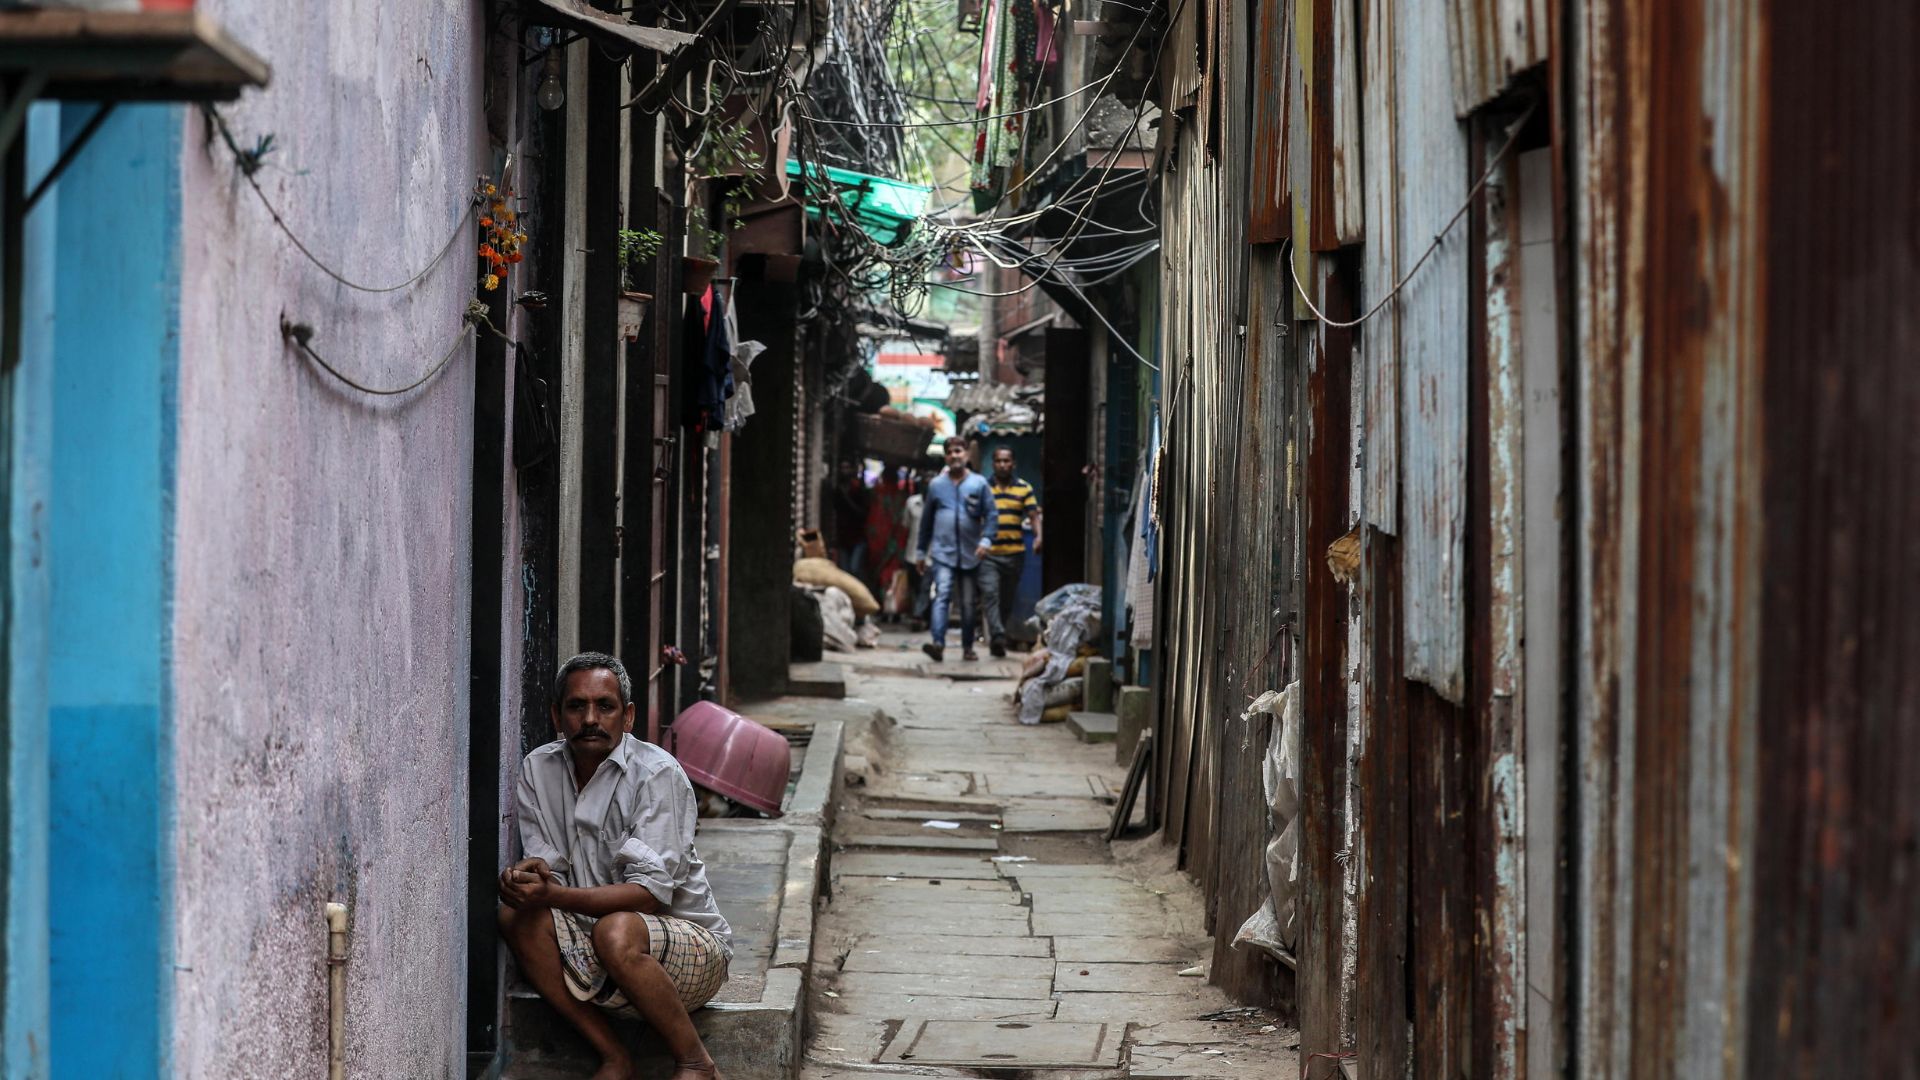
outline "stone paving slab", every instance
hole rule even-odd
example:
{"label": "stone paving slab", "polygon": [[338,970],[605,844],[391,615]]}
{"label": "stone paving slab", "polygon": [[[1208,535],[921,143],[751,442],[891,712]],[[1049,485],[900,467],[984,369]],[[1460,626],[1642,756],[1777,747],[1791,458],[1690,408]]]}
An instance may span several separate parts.
{"label": "stone paving slab", "polygon": [[1001,797],[1033,796],[1087,799],[1093,794],[1085,773],[1074,772],[1054,775],[1009,775],[998,773],[982,779],[980,789]]}
{"label": "stone paving slab", "polygon": [[1041,1000],[996,999],[931,995],[925,996],[850,991],[838,993],[835,1004],[853,1014],[896,1019],[908,1015],[924,1018],[975,1020],[1022,1020],[1053,1019],[1057,1003],[1051,999]]}
{"label": "stone paving slab", "polygon": [[1151,938],[1163,934],[1167,928],[1164,920],[1144,913],[1088,915],[1077,912],[1065,912],[1035,913],[1032,918],[1033,932],[1038,936],[1085,934],[1096,927],[1105,936]]}
{"label": "stone paving slab", "polygon": [[943,812],[915,809],[870,808],[861,810],[860,816],[871,820],[904,821],[919,823],[931,820],[946,820],[964,824],[985,824],[1000,823],[1001,814],[971,811]]}
{"label": "stone paving slab", "polygon": [[931,912],[872,915],[863,918],[863,928],[882,935],[905,936],[921,933],[955,937],[993,937],[1028,934],[1028,927],[1025,915],[1012,918],[990,917],[970,910],[958,915],[946,916]]}
{"label": "stone paving slab", "polygon": [[901,775],[885,774],[870,782],[877,793],[887,793],[905,797],[941,798],[967,795],[974,792],[977,786],[972,775],[964,773],[943,773],[921,772]]}
{"label": "stone paving slab", "polygon": [[1102,887],[1116,886],[1137,887],[1137,883],[1129,876],[1111,866],[1103,864],[1051,863],[1037,860],[1024,862],[1004,861],[1000,863],[1003,875],[1012,878],[1081,879],[1098,884]]}
{"label": "stone paving slab", "polygon": [[999,880],[939,879],[937,885],[934,880],[917,878],[890,879],[885,877],[846,877],[839,882],[834,890],[836,903],[854,899],[878,899],[889,903],[915,901],[939,902],[952,901],[973,901],[1020,904],[1021,894],[1007,882]]}
{"label": "stone paving slab", "polygon": [[1056,989],[1063,992],[1096,992],[1159,993],[1157,980],[1180,977],[1177,972],[1183,968],[1170,964],[1102,962],[1057,961],[1053,978]]}
{"label": "stone paving slab", "polygon": [[837,877],[881,877],[994,880],[1000,877],[989,860],[954,856],[883,852],[856,852],[837,855],[832,861],[832,872]]}
{"label": "stone paving slab", "polygon": [[926,996],[1038,1000],[1047,998],[1053,992],[1053,981],[1050,975],[1038,977],[1020,977],[1004,975],[943,975],[931,973],[893,972],[843,972],[835,979],[835,987],[843,994],[859,992],[897,995],[901,997]]}
{"label": "stone paving slab", "polygon": [[1043,832],[1104,832],[1111,825],[1112,813],[1107,807],[1077,803],[1053,809],[1029,806],[1007,808],[1003,816],[1004,831],[1012,833]]}
{"label": "stone paving slab", "polygon": [[943,955],[876,948],[862,948],[849,952],[842,966],[844,972],[877,972],[922,973],[949,976],[996,976],[1048,980],[1053,978],[1057,961],[1045,956],[1032,957],[966,954]]}
{"label": "stone paving slab", "polygon": [[877,944],[890,951],[947,954],[964,953],[983,956],[1048,957],[1052,955],[1050,939],[1027,936],[1015,937],[986,937],[950,935],[934,933],[908,935],[863,933],[857,947],[873,947]]}
{"label": "stone paving slab", "polygon": [[986,921],[1026,922],[1031,911],[1021,903],[1010,904],[999,902],[994,894],[966,893],[957,892],[950,895],[908,896],[874,905],[869,903],[864,914],[903,920],[924,917],[971,917]]}
{"label": "stone paving slab", "polygon": [[839,840],[840,845],[847,848],[878,848],[939,851],[970,851],[993,852],[999,849],[998,841],[990,838],[978,838],[927,833],[914,835],[849,834]]}
{"label": "stone paving slab", "polygon": [[1175,940],[1150,938],[1099,936],[1056,936],[1052,939],[1054,956],[1063,962],[1085,963],[1137,963],[1144,964],[1173,963],[1190,964],[1196,961],[1198,950]]}
{"label": "stone paving slab", "polygon": [[1119,1066],[1125,1025],[1097,1024],[980,1022],[909,1019],[904,1024],[881,1056],[880,1061],[989,1068],[1048,1068],[1064,1066],[1098,1067]]}
{"label": "stone paving slab", "polygon": [[1159,898],[1150,894],[1135,896],[1121,894],[1089,895],[1083,891],[1062,891],[1049,889],[1045,884],[1037,883],[1029,886],[1033,900],[1032,907],[1036,914],[1080,915],[1101,918],[1120,916],[1137,916],[1156,918],[1161,914],[1161,903]]}
{"label": "stone paving slab", "polygon": [[1058,1019],[1079,1022],[1126,1022],[1152,1018],[1191,1017],[1207,1010],[1226,1006],[1228,1000],[1218,989],[1208,987],[1209,993],[1168,994],[1102,993],[1055,993],[1058,1007],[1054,1016]]}

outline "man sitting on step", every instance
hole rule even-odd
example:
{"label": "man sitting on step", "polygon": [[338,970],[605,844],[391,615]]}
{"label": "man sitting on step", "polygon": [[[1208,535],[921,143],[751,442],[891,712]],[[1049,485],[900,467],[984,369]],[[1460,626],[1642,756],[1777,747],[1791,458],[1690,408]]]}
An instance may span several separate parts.
{"label": "man sitting on step", "polygon": [[515,801],[525,858],[501,872],[499,926],[527,981],[586,1037],[603,1061],[593,1080],[634,1080],[633,1059],[602,1010],[642,1017],[658,1031],[678,1064],[672,1080],[707,1080],[719,1075],[690,1018],[726,982],[732,935],[714,900],[693,843],[697,811],[692,784],[671,755],[630,735],[635,715],[630,678],[619,660],[601,653],[583,653],[563,664],[554,683],[550,711],[558,739],[529,752],[521,766]]}

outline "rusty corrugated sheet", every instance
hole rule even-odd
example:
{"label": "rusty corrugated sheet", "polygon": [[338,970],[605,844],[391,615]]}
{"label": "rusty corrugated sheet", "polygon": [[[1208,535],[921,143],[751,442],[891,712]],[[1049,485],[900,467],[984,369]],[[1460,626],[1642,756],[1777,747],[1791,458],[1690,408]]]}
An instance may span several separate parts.
{"label": "rusty corrugated sheet", "polygon": [[1353,1049],[1363,1076],[1404,1077],[1410,1057],[1409,966],[1410,782],[1408,684],[1400,673],[1399,653],[1402,639],[1399,543],[1395,538],[1369,526],[1363,533],[1362,592],[1366,624],[1363,638],[1361,735],[1362,751],[1356,770],[1359,840],[1353,852],[1354,869],[1359,878]]}
{"label": "rusty corrugated sheet", "polygon": [[[1298,983],[1302,1054],[1338,1055],[1346,1052],[1341,994],[1342,972],[1343,876],[1334,854],[1344,849],[1341,819],[1347,793],[1345,652],[1348,610],[1347,593],[1325,566],[1324,552],[1348,530],[1350,408],[1349,331],[1302,334],[1302,364],[1305,371],[1305,462],[1301,538],[1304,553],[1302,643],[1305,660],[1301,673],[1303,722],[1300,860],[1303,885]],[[1331,1075],[1330,1057],[1309,1057],[1302,1075],[1311,1078]],[[1328,298],[1328,315],[1347,318],[1352,304],[1337,294]]]}
{"label": "rusty corrugated sheet", "polygon": [[1766,238],[1756,257],[1766,302],[1751,314],[1765,351],[1755,437],[1767,473],[1750,493],[1762,503],[1756,633],[1753,911],[1744,1051],[1750,1075],[1763,1078],[1815,1075],[1838,1059],[1863,1076],[1920,1077],[1920,689],[1920,501],[1913,486],[1920,469],[1920,329],[1912,301],[1920,292],[1920,208],[1913,196],[1920,173],[1919,7],[1881,2],[1849,5],[1776,5],[1752,31],[1767,65],[1751,92],[1768,102],[1764,205],[1746,207]]}
{"label": "rusty corrugated sheet", "polygon": [[1351,0],[1303,0],[1310,32],[1299,48],[1308,85],[1310,190],[1314,206],[1310,214],[1311,250],[1329,251],[1364,238],[1364,207],[1361,189],[1359,98],[1359,53]]}
{"label": "rusty corrugated sheet", "polygon": [[1448,39],[1452,57],[1453,81],[1452,92],[1456,114],[1463,118],[1495,98],[1508,87],[1514,75],[1547,60],[1550,38],[1547,0],[1448,0]]}
{"label": "rusty corrugated sheet", "polygon": [[1526,1025],[1526,881],[1523,677],[1524,599],[1521,589],[1523,567],[1524,397],[1516,166],[1510,158],[1494,165],[1504,140],[1496,129],[1490,141],[1483,123],[1475,167],[1493,170],[1474,214],[1480,272],[1475,275],[1479,352],[1476,362],[1472,502],[1485,510],[1476,530],[1485,540],[1473,545],[1475,690],[1472,695],[1482,729],[1479,748],[1481,937],[1479,973],[1485,985],[1478,1074],[1506,1080],[1524,1073],[1522,1033]]}
{"label": "rusty corrugated sheet", "polygon": [[[1459,234],[1443,245],[1401,293],[1401,436],[1403,571],[1405,606],[1404,656],[1407,676],[1430,684],[1451,702],[1464,702],[1466,406],[1466,242]],[[1400,126],[1396,163],[1401,180],[1399,235],[1410,240],[1399,251],[1399,274],[1404,278],[1426,245],[1410,239],[1436,236],[1462,204],[1469,186],[1465,135],[1452,114],[1444,9],[1436,3],[1399,7],[1394,16],[1396,113]]]}
{"label": "rusty corrugated sheet", "polygon": [[1627,371],[1640,369],[1639,312],[1642,294],[1629,269],[1628,254],[1641,208],[1628,200],[1638,181],[1631,132],[1646,120],[1646,102],[1622,98],[1629,61],[1617,30],[1618,5],[1600,5],[1577,18],[1572,55],[1576,158],[1574,174],[1576,340],[1575,394],[1578,405],[1575,490],[1578,609],[1575,614],[1575,757],[1579,788],[1574,811],[1582,822],[1574,855],[1574,894],[1582,899],[1573,916],[1578,1011],[1571,1024],[1579,1076],[1596,1080],[1626,1074],[1629,1042],[1626,935],[1632,908],[1621,887],[1631,876],[1630,805],[1633,775],[1620,758],[1632,746],[1631,657],[1622,620],[1631,586],[1633,548],[1626,544],[1639,476],[1625,466],[1639,434],[1638,411],[1627,404]]}
{"label": "rusty corrugated sheet", "polygon": [[1281,242],[1291,234],[1291,191],[1288,141],[1292,53],[1290,9],[1275,0],[1257,5],[1256,52],[1252,75],[1253,112],[1249,241],[1256,244]]}
{"label": "rusty corrugated sheet", "polygon": [[1645,10],[1630,4],[1595,4],[1583,25],[1575,80],[1584,180],[1580,241],[1582,572],[1587,589],[1579,614],[1581,816],[1591,822],[1576,853],[1582,993],[1574,1040],[1583,1075],[1743,1076],[1753,824],[1753,633],[1757,507],[1750,495],[1758,462],[1752,395],[1759,380],[1757,245],[1759,114],[1757,48],[1751,25],[1696,0]]}
{"label": "rusty corrugated sheet", "polygon": [[[1240,754],[1242,696],[1252,658],[1240,647],[1274,617],[1239,601],[1236,592],[1246,586],[1235,570],[1257,542],[1250,538],[1256,519],[1282,519],[1285,485],[1261,483],[1248,495],[1237,481],[1256,462],[1242,433],[1260,417],[1261,400],[1246,393],[1249,250],[1223,222],[1248,220],[1252,102],[1243,94],[1223,96],[1210,119],[1222,132],[1217,161],[1209,161],[1203,124],[1181,125],[1168,148],[1162,195],[1164,205],[1162,350],[1168,454],[1162,479],[1167,527],[1161,574],[1165,594],[1160,725],[1168,839],[1180,845],[1183,863],[1206,887],[1213,904],[1238,908],[1259,890],[1265,874],[1256,845],[1250,858],[1246,841],[1267,826],[1258,797],[1257,755]],[[1247,38],[1222,29],[1209,76],[1226,86],[1245,87],[1253,59]],[[1238,993],[1277,1001],[1275,972],[1236,954],[1220,971]],[[1227,942],[1250,911],[1215,906],[1212,916],[1216,941]]]}
{"label": "rusty corrugated sheet", "polygon": [[[1362,157],[1364,214],[1373,224],[1362,252],[1362,308],[1370,309],[1387,295],[1397,277],[1400,178],[1396,166],[1396,93],[1394,79],[1394,5],[1386,0],[1365,0],[1362,99],[1364,103]],[[1398,533],[1400,372],[1399,307],[1391,304],[1362,329],[1357,347],[1365,373],[1363,520],[1389,535]]]}

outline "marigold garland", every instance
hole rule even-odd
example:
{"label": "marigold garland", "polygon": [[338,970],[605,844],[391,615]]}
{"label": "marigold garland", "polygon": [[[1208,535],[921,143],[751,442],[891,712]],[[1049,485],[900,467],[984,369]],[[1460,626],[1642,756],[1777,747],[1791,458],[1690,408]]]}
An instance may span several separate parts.
{"label": "marigold garland", "polygon": [[508,203],[515,196],[511,189],[503,190],[483,176],[476,189],[476,198],[483,208],[479,223],[484,231],[484,238],[478,247],[477,255],[487,263],[487,272],[479,279],[482,291],[491,291],[499,287],[510,265],[523,261],[522,249],[528,235],[519,229],[518,214]]}

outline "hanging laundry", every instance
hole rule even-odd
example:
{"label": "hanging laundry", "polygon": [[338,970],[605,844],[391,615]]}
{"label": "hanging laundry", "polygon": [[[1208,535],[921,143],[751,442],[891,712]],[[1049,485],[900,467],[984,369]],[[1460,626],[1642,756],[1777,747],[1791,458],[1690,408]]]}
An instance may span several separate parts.
{"label": "hanging laundry", "polygon": [[982,34],[981,84],[975,100],[979,115],[976,131],[971,186],[975,211],[985,212],[997,205],[1005,193],[1010,172],[1018,163],[1023,149],[1030,98],[1037,88],[1039,65],[1034,0],[994,0],[988,8]]}
{"label": "hanging laundry", "polygon": [[740,339],[733,289],[729,288],[725,300],[723,321],[726,340],[730,341],[729,364],[734,391],[725,403],[723,427],[729,432],[738,431],[755,411],[749,370],[754,359],[767,349],[760,341]]}

